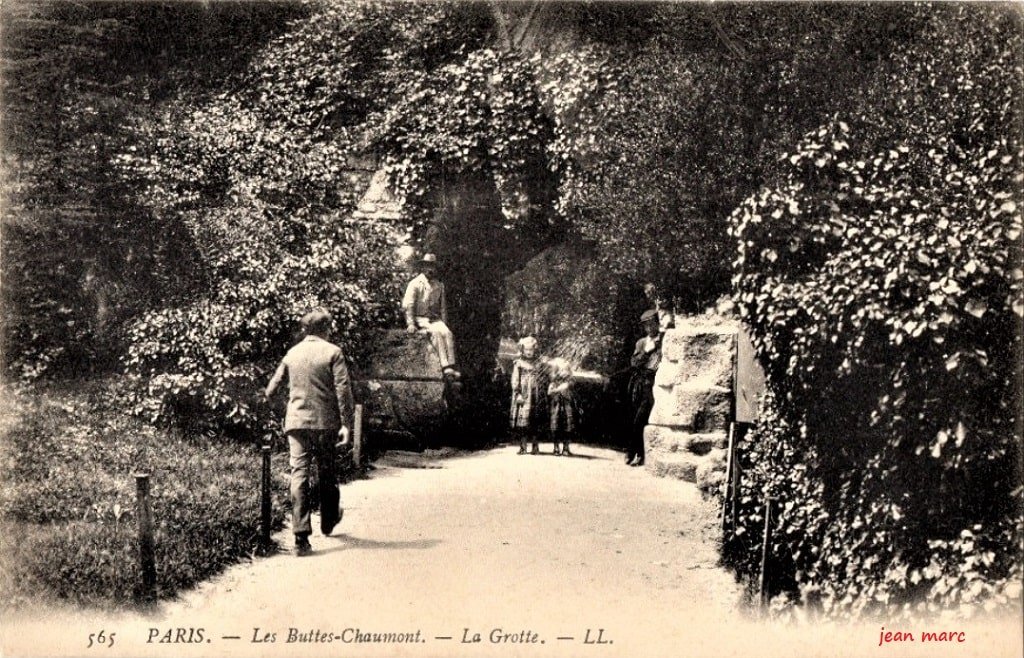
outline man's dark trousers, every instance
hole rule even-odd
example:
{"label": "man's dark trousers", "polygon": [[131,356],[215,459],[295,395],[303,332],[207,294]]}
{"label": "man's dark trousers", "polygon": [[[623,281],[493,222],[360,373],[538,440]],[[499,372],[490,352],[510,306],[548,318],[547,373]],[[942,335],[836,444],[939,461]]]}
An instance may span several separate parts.
{"label": "man's dark trousers", "polygon": [[655,371],[649,370],[639,370],[634,372],[629,385],[632,410],[629,444],[627,448],[627,461],[638,460],[642,463],[645,458],[644,433],[654,403],[653,390],[655,375]]}
{"label": "man's dark trousers", "polygon": [[311,462],[315,458],[318,470],[321,523],[321,530],[326,536],[338,522],[340,497],[335,476],[335,444],[338,439],[338,430],[293,429],[287,432],[289,444],[289,460],[291,471],[291,496],[293,503],[292,526],[296,538],[308,538],[311,532],[310,477]]}

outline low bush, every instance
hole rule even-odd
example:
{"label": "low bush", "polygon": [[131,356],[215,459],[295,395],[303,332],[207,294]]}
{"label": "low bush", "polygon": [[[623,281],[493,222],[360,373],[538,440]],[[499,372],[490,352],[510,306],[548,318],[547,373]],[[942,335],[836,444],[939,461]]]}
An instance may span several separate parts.
{"label": "low bush", "polygon": [[[159,596],[171,596],[257,550],[260,513],[260,455],[255,446],[153,429],[117,411],[122,385],[106,380],[42,390],[5,388],[2,408],[4,485],[0,489],[0,523],[4,538],[0,583],[12,604],[35,600],[65,599],[88,604],[123,605],[131,601],[139,580],[136,535],[134,472],[150,472]],[[278,451],[273,458],[273,527],[282,527],[287,506],[287,455]]]}

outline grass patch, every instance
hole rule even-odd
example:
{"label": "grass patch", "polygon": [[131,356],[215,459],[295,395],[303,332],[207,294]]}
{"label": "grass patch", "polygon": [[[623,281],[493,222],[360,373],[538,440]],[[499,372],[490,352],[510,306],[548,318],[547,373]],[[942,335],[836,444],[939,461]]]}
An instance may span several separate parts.
{"label": "grass patch", "polygon": [[[9,606],[52,599],[109,607],[131,604],[138,581],[134,472],[151,472],[151,491],[155,533],[158,596],[167,597],[256,552],[259,538],[260,455],[257,446],[211,437],[187,436],[180,432],[149,427],[117,409],[123,397],[116,380],[102,380],[42,388],[20,388],[8,385],[0,389],[0,471],[5,479],[0,491],[0,585]],[[275,529],[282,528],[288,503],[287,455],[279,444],[273,457],[273,521]]]}

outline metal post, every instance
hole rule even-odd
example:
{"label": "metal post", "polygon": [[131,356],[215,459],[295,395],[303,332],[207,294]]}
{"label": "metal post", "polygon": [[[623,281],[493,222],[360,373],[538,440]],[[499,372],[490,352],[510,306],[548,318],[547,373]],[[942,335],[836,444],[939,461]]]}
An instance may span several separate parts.
{"label": "metal post", "polygon": [[142,602],[151,602],[155,600],[156,586],[155,553],[149,483],[150,474],[138,473],[134,475],[136,481],[137,505],[139,560],[141,579],[138,597]]}
{"label": "metal post", "polygon": [[363,454],[363,434],[362,430],[363,412],[363,404],[356,404],[354,409],[353,446],[353,461],[357,467],[361,466]]}
{"label": "metal post", "polygon": [[764,504],[764,517],[765,522],[764,527],[759,584],[759,598],[762,609],[767,605],[768,599],[767,587],[768,583],[766,573],[767,569],[769,548],[771,539],[771,518],[772,500],[769,495],[765,495]]}
{"label": "metal post", "polygon": [[261,481],[261,531],[260,536],[261,542],[261,546],[264,550],[270,547],[271,539],[271,446],[265,445],[261,448],[262,458]]}

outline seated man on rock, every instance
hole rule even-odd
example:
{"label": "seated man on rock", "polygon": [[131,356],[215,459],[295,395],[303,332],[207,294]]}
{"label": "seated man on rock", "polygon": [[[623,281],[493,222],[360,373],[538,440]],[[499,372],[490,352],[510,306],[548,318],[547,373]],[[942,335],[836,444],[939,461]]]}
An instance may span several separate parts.
{"label": "seated man on rock", "polygon": [[436,276],[437,261],[434,254],[427,253],[419,260],[420,272],[407,286],[402,305],[409,333],[426,333],[438,354],[444,376],[451,379],[459,379],[460,373],[454,368],[455,360],[455,351],[453,335],[447,325],[447,313],[444,286]]}

